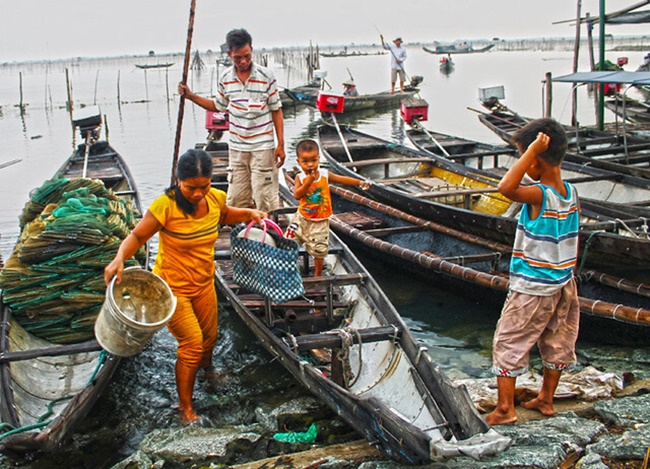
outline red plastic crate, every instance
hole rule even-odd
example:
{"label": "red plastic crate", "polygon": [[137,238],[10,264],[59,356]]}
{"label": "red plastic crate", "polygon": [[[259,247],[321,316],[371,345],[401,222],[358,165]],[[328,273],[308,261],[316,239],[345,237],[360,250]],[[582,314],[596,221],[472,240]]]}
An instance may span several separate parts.
{"label": "red plastic crate", "polygon": [[410,123],[414,120],[422,121],[426,121],[428,118],[428,104],[425,100],[421,99],[408,99],[401,102],[400,113],[403,119],[406,123]]}
{"label": "red plastic crate", "polygon": [[328,92],[319,91],[316,101],[316,105],[317,109],[323,112],[342,113],[344,108],[344,102],[345,98],[342,94],[328,91]]}
{"label": "red plastic crate", "polygon": [[218,111],[215,112],[211,111],[206,111],[206,117],[205,126],[207,130],[229,130],[229,119],[228,112],[224,112]]}

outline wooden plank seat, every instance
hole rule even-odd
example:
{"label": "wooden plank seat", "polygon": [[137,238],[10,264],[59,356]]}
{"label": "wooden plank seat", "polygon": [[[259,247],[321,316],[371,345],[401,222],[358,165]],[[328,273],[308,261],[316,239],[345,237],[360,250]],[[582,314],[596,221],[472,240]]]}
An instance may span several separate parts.
{"label": "wooden plank seat", "polygon": [[[323,300],[319,301],[309,301],[301,299],[297,299],[295,300],[289,300],[280,304],[272,304],[274,309],[292,309],[296,310],[303,309],[323,309],[328,308],[328,302]],[[259,295],[257,299],[245,299],[246,295],[242,295],[240,298],[242,299],[242,303],[249,309],[263,309],[266,305],[266,299]],[[348,302],[333,301],[332,304],[333,309],[344,308],[348,308]]]}
{"label": "wooden plank seat", "polygon": [[382,228],[363,230],[367,234],[379,238],[387,237],[394,234],[401,234],[417,232],[429,231],[429,228],[425,226],[419,226],[415,225],[413,226],[402,226],[386,228]]}
{"label": "wooden plank seat", "polygon": [[333,217],[348,225],[361,230],[365,230],[377,228],[382,225],[382,220],[378,217],[373,217],[363,213],[355,211],[350,212],[344,212],[333,215]]}
{"label": "wooden plank seat", "polygon": [[[334,329],[328,333],[310,334],[307,335],[284,338],[285,342],[295,350],[296,345],[298,352],[302,352],[315,349],[326,348],[341,348],[343,345],[342,337]],[[341,331],[350,335],[353,343],[358,345],[360,336],[362,343],[367,343],[383,341],[387,340],[396,341],[401,337],[401,331],[395,327],[391,326],[382,326],[363,329],[345,331]]]}

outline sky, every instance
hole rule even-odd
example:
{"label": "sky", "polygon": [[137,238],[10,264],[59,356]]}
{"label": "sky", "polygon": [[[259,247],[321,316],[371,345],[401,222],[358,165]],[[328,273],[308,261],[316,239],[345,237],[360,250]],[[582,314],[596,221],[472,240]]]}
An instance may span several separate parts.
{"label": "sky", "polygon": [[[401,35],[406,44],[415,42],[451,41],[458,39],[573,37],[576,29],[568,23],[552,24],[576,17],[578,0],[330,0],[323,2],[304,0],[247,0],[240,3],[211,0],[196,0],[192,50],[217,50],[230,29],[244,27],[252,34],[254,49],[282,46],[335,45],[369,44],[378,42],[380,31],[388,40]],[[186,46],[191,0],[22,0],[18,1],[0,0],[0,63],[31,60],[128,55],[143,55],[152,50],[157,53],[184,52]],[[648,34],[649,25],[607,25],[606,33],[616,35]],[[606,12],[610,13],[636,4],[639,0],[606,0]],[[597,17],[599,10],[599,0],[581,0],[581,11]]]}

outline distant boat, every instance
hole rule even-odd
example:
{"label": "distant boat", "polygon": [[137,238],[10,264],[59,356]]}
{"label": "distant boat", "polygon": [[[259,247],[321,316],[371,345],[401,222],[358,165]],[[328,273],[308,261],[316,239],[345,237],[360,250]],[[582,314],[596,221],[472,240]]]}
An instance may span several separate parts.
{"label": "distant boat", "polygon": [[135,64],[136,67],[141,69],[160,68],[166,68],[170,67],[175,64],[173,63],[160,63],[156,64]]}
{"label": "distant boat", "polygon": [[624,97],[621,95],[617,95],[605,101],[604,106],[619,116],[624,118],[631,122],[650,122],[650,103],[636,100],[629,97]]}
{"label": "distant boat", "polygon": [[473,46],[473,43],[463,42],[458,43],[446,44],[434,43],[435,49],[428,48],[423,46],[423,50],[432,54],[459,54],[476,53],[485,52],[493,48],[496,44],[489,44],[483,47],[475,49]]}

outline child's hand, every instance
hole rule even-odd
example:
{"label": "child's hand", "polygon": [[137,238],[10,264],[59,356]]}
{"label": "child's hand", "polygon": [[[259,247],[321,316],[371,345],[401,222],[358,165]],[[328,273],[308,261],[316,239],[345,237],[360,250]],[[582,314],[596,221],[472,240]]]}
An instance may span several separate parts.
{"label": "child's hand", "polygon": [[364,191],[367,191],[371,186],[371,182],[369,181],[360,181],[359,187]]}
{"label": "child's hand", "polygon": [[531,143],[528,149],[538,155],[544,152],[548,148],[550,141],[550,137],[546,134],[542,132],[539,132],[535,141]]}

